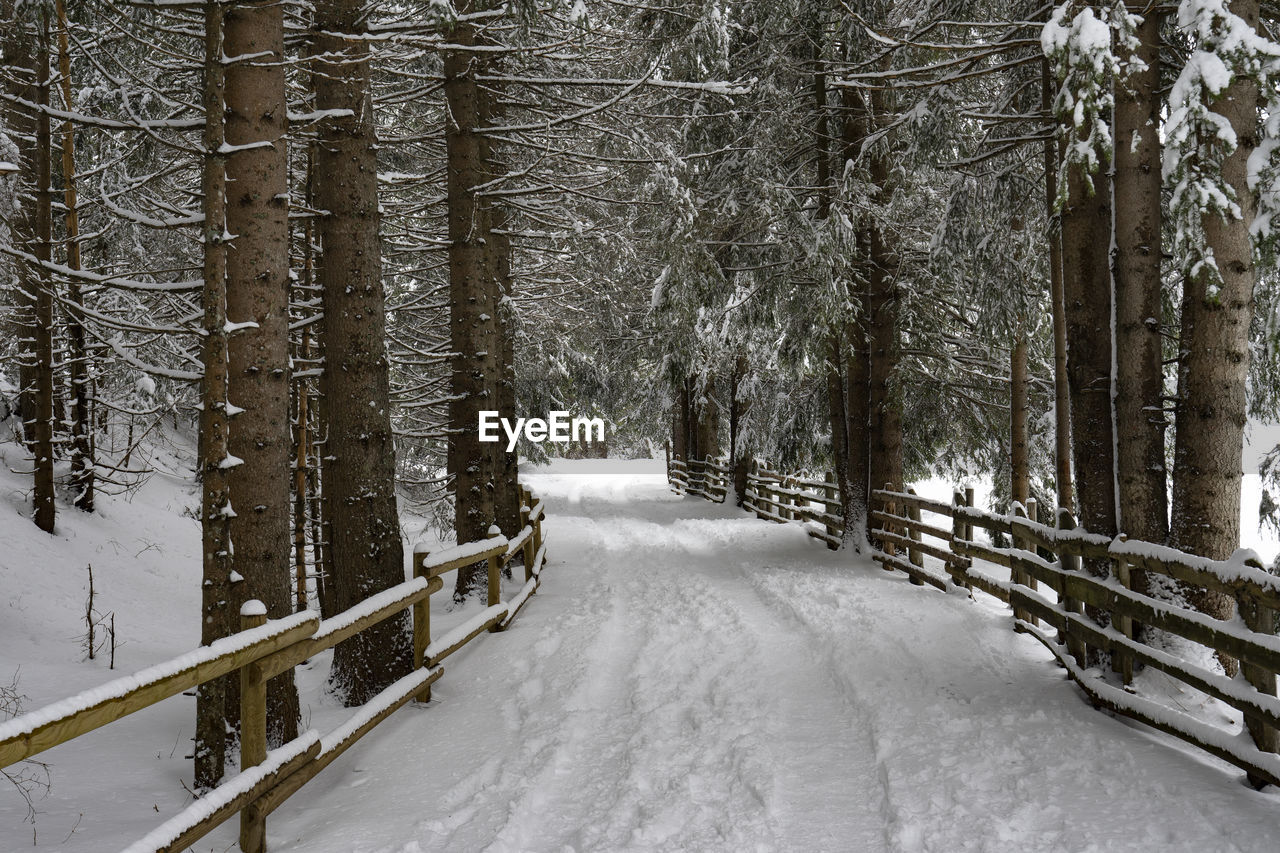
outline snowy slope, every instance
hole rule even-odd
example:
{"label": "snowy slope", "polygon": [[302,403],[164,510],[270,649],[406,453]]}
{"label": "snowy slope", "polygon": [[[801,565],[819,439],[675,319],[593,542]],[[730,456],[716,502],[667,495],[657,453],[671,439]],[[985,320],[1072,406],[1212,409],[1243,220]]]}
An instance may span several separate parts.
{"label": "snowy slope", "polygon": [[[28,711],[189,651],[199,645],[200,538],[196,512],[200,496],[189,475],[193,449],[190,437],[168,433],[148,448],[148,463],[159,470],[139,489],[119,496],[99,495],[95,514],[81,513],[60,500],[55,534],[46,536],[30,522],[30,478],[22,451],[10,440],[0,445],[0,689],[14,681]],[[37,789],[34,821],[13,786],[0,777],[0,853],[25,850],[115,851],[136,840],[190,803],[191,739],[194,733],[194,698],[180,695],[38,756],[48,767],[49,790]],[[347,720],[352,712],[335,705],[324,691],[331,651],[298,668],[304,725],[326,732]],[[96,614],[114,614],[117,635],[116,670],[110,670],[107,649],[88,661],[83,648],[89,565],[93,565]],[[438,637],[482,608],[476,603],[454,611],[447,593],[433,596],[433,626]],[[225,851],[235,831],[196,849]],[[415,535],[425,527],[422,519],[404,517],[402,526]],[[44,782],[45,771],[30,765],[17,765]],[[503,591],[506,598],[519,591],[519,578]],[[449,590],[453,581],[452,572],[443,577]]]}
{"label": "snowy slope", "polygon": [[[410,705],[387,721],[276,812],[267,823],[273,851],[417,853],[421,851],[804,850],[896,851],[1273,850],[1280,794],[1248,790],[1238,770],[1090,708],[1034,639],[1012,633],[1008,611],[993,603],[909,586],[904,578],[824,550],[794,525],[770,525],[730,508],[675,496],[666,489],[660,462],[558,462],[528,479],[548,501],[549,559],[542,588],[507,633],[486,636],[448,660],[428,706]],[[157,479],[130,504],[109,501],[102,522],[65,513],[58,537],[38,539],[16,525],[21,479],[2,473],[7,548],[0,555],[0,581],[10,602],[0,635],[0,675],[20,662],[30,706],[111,677],[104,664],[81,662],[74,637],[83,595],[80,563],[91,559],[127,644],[117,654],[126,672],[187,648],[194,641],[196,524],[180,515],[190,487]],[[48,752],[54,786],[37,819],[39,849],[112,851],[141,836],[186,803],[192,700],[180,697],[107,730]],[[300,675],[307,723],[325,732],[348,716],[322,695],[326,655]],[[34,849],[17,798],[0,788],[0,851]],[[450,613],[437,595],[434,636],[474,615],[478,605]],[[234,822],[202,841],[199,851],[236,850]]]}

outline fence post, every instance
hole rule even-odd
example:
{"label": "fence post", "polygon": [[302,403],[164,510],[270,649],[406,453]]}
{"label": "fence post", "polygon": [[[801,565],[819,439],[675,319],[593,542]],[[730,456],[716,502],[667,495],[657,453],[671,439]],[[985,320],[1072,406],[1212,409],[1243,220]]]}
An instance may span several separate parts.
{"label": "fence post", "polygon": [[[915,548],[908,548],[908,557],[911,564],[920,567],[924,566],[923,553]],[[914,522],[921,523],[921,513],[918,506],[912,505],[906,507],[908,517]],[[922,541],[922,535],[918,529],[913,528],[907,531],[910,539],[917,542]],[[922,586],[924,582],[913,575],[909,579],[912,585]],[[909,487],[905,490],[913,496],[917,494],[913,488]]]}
{"label": "fence post", "polygon": [[[761,507],[771,514],[777,514],[777,506],[770,506],[766,501],[772,500],[772,490],[765,481],[767,474],[762,474],[757,492],[762,495]],[[769,460],[766,459],[763,466],[765,471],[771,470]]]}
{"label": "fence post", "polygon": [[[1112,657],[1112,669],[1122,676],[1123,683],[1127,685],[1132,682],[1134,664],[1132,656],[1127,650],[1116,649]],[[1123,556],[1113,556],[1113,568],[1117,580],[1127,590],[1132,590],[1131,569],[1129,561]],[[1112,618],[1118,630],[1127,638],[1132,640],[1134,634],[1132,617],[1112,614]],[[1117,541],[1124,542],[1128,540],[1127,534],[1119,534]]]}
{"label": "fence post", "polygon": [[752,497],[751,494],[758,494],[758,490],[756,484],[758,466],[758,462],[753,455],[747,463],[747,467],[746,482],[744,494],[744,509],[748,502],[753,507],[758,519],[760,518],[758,509],[759,505],[758,498]]}
{"label": "fence post", "polygon": [[[964,491],[965,501],[965,505],[971,508],[975,506],[975,491],[973,487],[966,487]],[[971,521],[966,521],[964,529],[965,533],[964,537],[966,541],[973,541],[973,525]]]}
{"label": "fence post", "polygon": [[[1080,638],[1068,630],[1065,637],[1068,649],[1079,667],[1087,666],[1088,645]],[[1081,561],[1077,555],[1062,553],[1060,544],[1058,554],[1059,561],[1062,569],[1069,572],[1080,571]],[[1067,508],[1059,507],[1058,511],[1057,528],[1064,530],[1074,530],[1077,526],[1074,517]],[[1072,613],[1083,614],[1083,609],[1081,602],[1066,595],[1064,586],[1062,601],[1064,609]]]}
{"label": "fence post", "polygon": [[[891,556],[895,556],[897,552],[896,546],[892,542],[882,541],[879,545],[880,550]],[[896,502],[886,498],[883,504],[885,515],[896,515],[897,511]],[[883,528],[886,532],[893,533],[897,533],[896,526],[891,522],[886,521]],[[890,492],[894,491],[894,487],[892,483],[886,482],[883,487],[884,492]],[[894,570],[886,563],[882,567],[889,571]]]}
{"label": "fence post", "polygon": [[[266,759],[267,701],[267,688],[258,662],[245,664],[240,670],[240,713],[241,717],[240,768],[241,772],[261,764]],[[241,811],[239,841],[243,853],[265,853],[265,816],[255,803],[250,803]],[[252,599],[242,605],[240,613],[240,627],[242,631],[262,626],[267,622],[266,606],[260,600]]]}
{"label": "fence post", "polygon": [[[501,602],[501,590],[500,586],[502,557],[498,555],[488,557],[487,576],[488,583],[487,590],[487,606],[492,607]],[[491,525],[487,532],[487,538],[491,539],[499,537],[502,533],[496,525]],[[492,626],[489,632],[497,632],[501,630],[500,623]]]}
{"label": "fence post", "polygon": [[[542,550],[543,541],[542,524],[542,516],[545,516],[545,510],[533,522],[533,546],[536,560],[536,554]],[[533,493],[529,490],[529,495],[530,513],[532,514],[533,509],[537,502],[534,497]]]}
{"label": "fence post", "polygon": [[[1016,533],[1017,527],[1016,523],[1011,525],[1011,551],[1026,550],[1026,540]],[[1028,577],[1025,571],[1015,567],[1011,571],[1011,581],[1015,584],[1026,586]],[[1032,618],[1029,612],[1015,605],[1013,609],[1015,620],[1028,621]],[[1014,518],[1027,518],[1028,516],[1024,506],[1020,504],[1014,504]],[[1022,559],[1013,554],[1012,562],[1016,565],[1017,560]]]}
{"label": "fence post", "polygon": [[[532,534],[525,541],[522,552],[525,569],[525,578],[526,582],[533,578],[533,563],[535,556]],[[531,514],[529,491],[521,485],[520,490],[521,504],[520,513],[521,530],[530,525],[529,519]]]}
{"label": "fence post", "polygon": [[[430,642],[430,597],[428,596],[412,606],[414,650],[413,667],[415,671],[425,665],[425,651]],[[414,578],[428,576],[424,564],[430,552],[426,550],[419,551],[415,550],[412,559],[412,573]],[[415,696],[415,701],[425,703],[431,701],[431,687],[428,685]]]}
{"label": "fence post", "polygon": [[[966,505],[964,493],[958,487],[953,491],[952,538],[951,551],[955,553],[955,541],[969,541],[965,535],[966,523],[958,508]],[[961,582],[964,588],[972,593],[972,586],[966,579]]]}
{"label": "fence post", "polygon": [[[839,529],[831,523],[830,518],[833,514],[831,502],[836,500],[837,490],[836,476],[834,471],[826,471],[824,479],[823,496],[829,502],[823,506],[827,517],[824,521],[826,533],[831,537],[839,538]],[[839,545],[828,541],[827,546],[830,550],[838,550]]]}
{"label": "fence post", "polygon": [[[1038,501],[1033,497],[1029,497],[1026,505],[1027,517],[1030,522],[1034,523],[1038,523]],[[1038,589],[1038,581],[1033,577],[1024,573],[1023,581],[1028,588],[1033,591]],[[1039,552],[1034,543],[1030,543],[1027,550],[1039,556]],[[1032,625],[1038,625],[1038,619],[1034,616],[1028,615],[1029,620]]]}
{"label": "fence post", "polygon": [[[1276,611],[1260,603],[1249,594],[1248,587],[1237,591],[1236,598],[1238,611],[1246,626],[1252,631],[1267,635],[1276,635]],[[1246,712],[1244,716],[1245,725],[1258,749],[1273,753],[1280,752],[1280,731],[1258,718]],[[1241,672],[1245,678],[1256,690],[1268,696],[1276,696],[1277,677],[1275,672],[1241,661]],[[1259,788],[1266,781],[1255,779],[1250,775],[1250,782]],[[1249,565],[1262,569],[1261,563],[1250,560]]]}
{"label": "fence post", "polygon": [[671,483],[671,446],[669,440],[664,443],[665,453],[665,467],[668,483]]}

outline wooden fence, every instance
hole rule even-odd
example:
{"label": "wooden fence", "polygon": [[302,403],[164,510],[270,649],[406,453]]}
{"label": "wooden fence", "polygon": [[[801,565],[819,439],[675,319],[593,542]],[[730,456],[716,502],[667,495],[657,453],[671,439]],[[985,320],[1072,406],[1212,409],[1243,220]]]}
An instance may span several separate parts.
{"label": "wooden fence", "polygon": [[810,522],[817,526],[805,525],[806,532],[811,536],[823,541],[832,551],[840,547],[844,522],[840,514],[841,507],[834,475],[829,472],[823,480],[809,479],[799,475],[790,475],[753,460],[749,468],[743,507],[756,514],[758,518],[780,523],[793,521]]}
{"label": "wooden fence", "polygon": [[[1092,534],[1077,526],[1069,512],[1061,509],[1055,527],[1039,523],[1034,505],[1007,516],[973,508],[972,495],[955,494],[950,504],[927,500],[908,492],[874,491],[872,517],[879,525],[870,535],[882,548],[872,556],[886,568],[900,570],[943,590],[953,583],[994,596],[1013,607],[1016,629],[1042,642],[1096,706],[1136,720],[1181,739],[1245,770],[1253,784],[1280,784],[1280,702],[1276,695],[1276,674],[1280,669],[1276,614],[1280,607],[1280,577],[1267,573],[1255,559],[1215,561],[1151,543]],[[1240,738],[1132,689],[1135,666],[1150,667],[1241,712],[1249,738]],[[1185,589],[1214,591],[1234,598],[1239,619],[1221,621],[1191,608],[1143,594],[1134,587],[1141,573],[1177,580]],[[1243,680],[1227,676],[1170,651],[1164,643],[1150,643],[1155,631],[1176,636],[1238,663]],[[1093,650],[1109,653],[1112,676],[1092,667]],[[1008,539],[1008,547],[998,547],[975,536],[975,527]],[[1009,570],[1008,580],[992,571],[998,566]],[[926,557],[936,560],[940,573],[927,564]]]}
{"label": "wooden fence", "polygon": [[[809,479],[772,469],[768,464],[753,460],[748,469],[744,508],[756,513],[757,517],[775,522],[808,521],[816,522],[821,528],[805,527],[810,535],[825,542],[833,550],[840,546],[843,521],[839,514],[841,506],[834,474],[828,471],[824,480]],[[733,489],[733,470],[727,459],[684,460],[672,456],[667,463],[668,480],[675,492],[704,498],[722,504]]]}
{"label": "wooden fence", "polygon": [[732,487],[732,470],[724,460],[719,460],[708,457],[702,460],[683,460],[676,457],[668,459],[668,479],[678,493],[701,497],[714,502],[723,503]]}
{"label": "wooden fence", "polygon": [[[1160,545],[1088,533],[1063,509],[1053,525],[1040,524],[1035,501],[1007,516],[974,508],[973,489],[956,490],[950,503],[930,500],[909,491],[875,490],[872,494],[872,558],[888,570],[906,572],[912,583],[948,591],[958,587],[990,595],[1013,607],[1014,628],[1042,642],[1096,707],[1131,718],[1189,743],[1244,770],[1253,784],[1280,784],[1280,699],[1276,698],[1280,656],[1277,615],[1280,610],[1280,577],[1267,573],[1255,559],[1213,561]],[[838,548],[842,529],[837,488],[830,473],[824,480],[808,479],[752,463],[744,507],[763,519],[781,523],[800,522],[811,536]],[[1137,667],[1150,667],[1241,712],[1248,737],[1235,735],[1133,688]],[[1141,574],[1171,579],[1190,589],[1211,590],[1233,598],[1239,618],[1226,621],[1139,592]],[[1242,678],[1233,678],[1171,651],[1155,637],[1172,635],[1238,663]],[[1093,652],[1107,652],[1112,673],[1105,673],[1093,665],[1103,658]],[[671,483],[680,491],[675,461]],[[979,539],[974,530],[985,530],[991,535]]]}
{"label": "wooden fence", "polygon": [[[0,724],[0,767],[11,765],[216,678],[239,672],[241,691],[241,771],[129,847],[128,853],[184,850],[238,812],[240,816],[240,845],[244,853],[264,853],[267,816],[369,731],[411,700],[429,701],[431,685],[444,673],[440,663],[484,632],[504,631],[538,587],[547,552],[542,526],[545,505],[522,487],[521,532],[510,541],[491,526],[488,539],[434,553],[416,549],[412,558],[413,578],[326,620],[309,610],[271,621],[260,601],[248,601],[241,610],[241,631],[186,654],[20,716]],[[266,682],[317,654],[385,620],[399,616],[406,608],[413,611],[414,662],[412,671],[382,691],[343,724],[323,736],[312,730],[270,752],[266,750]],[[439,639],[431,638],[429,596],[443,587],[442,574],[478,562],[487,562],[487,608]],[[519,593],[504,603],[500,596],[500,573],[517,553],[523,556],[525,582]]]}

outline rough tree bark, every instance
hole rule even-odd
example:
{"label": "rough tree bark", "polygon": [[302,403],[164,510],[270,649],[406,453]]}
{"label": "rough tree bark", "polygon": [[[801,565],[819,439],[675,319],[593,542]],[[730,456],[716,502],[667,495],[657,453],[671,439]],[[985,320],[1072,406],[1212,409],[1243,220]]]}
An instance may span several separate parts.
{"label": "rough tree bark", "polygon": [[702,405],[698,406],[697,435],[697,458],[701,461],[710,457],[714,458],[720,456],[719,427],[720,408],[714,397],[714,378],[709,380],[702,396]]}
{"label": "rough tree bark", "polygon": [[[28,19],[31,6],[19,7],[16,0],[0,0],[0,19],[11,23],[0,31],[0,62],[4,67],[5,92],[9,99],[36,103],[33,41]],[[15,261],[14,268],[17,279],[14,297],[15,307],[11,321],[12,335],[20,342],[18,363],[19,381],[18,413],[23,425],[23,442],[30,450],[33,434],[26,424],[35,413],[35,359],[33,351],[34,336],[32,332],[35,288],[31,264]],[[10,235],[14,243],[30,251],[33,238],[24,198],[34,193],[34,159],[35,119],[32,111],[16,105],[8,109],[4,117],[7,134],[15,148],[17,170],[13,196],[15,207],[10,213]]]}
{"label": "rough tree bark", "polygon": [[[1186,278],[1176,427],[1172,514],[1169,542],[1176,548],[1211,558],[1224,559],[1239,547],[1243,435],[1246,419],[1245,387],[1249,357],[1249,329],[1253,314],[1256,274],[1248,228],[1256,213],[1256,200],[1247,185],[1247,160],[1258,144],[1257,121],[1258,90],[1254,81],[1236,76],[1210,108],[1229,122],[1237,138],[1237,147],[1222,165],[1222,179],[1233,190],[1243,218],[1230,220],[1211,213],[1203,221],[1206,246],[1215,259],[1221,280],[1215,292],[1204,275]],[[1220,594],[1191,590],[1189,597],[1193,606],[1222,619],[1232,613],[1232,600]],[[1228,8],[1256,29],[1259,18],[1258,0],[1235,0]]]}
{"label": "rough tree bark", "polygon": [[[1158,134],[1161,104],[1159,90],[1160,14],[1141,5],[1133,10],[1146,16],[1136,32],[1140,44],[1133,56],[1145,63],[1146,68],[1115,82],[1115,149],[1114,198],[1116,207],[1113,273],[1115,289],[1116,373],[1115,418],[1116,422],[1119,528],[1132,538],[1162,544],[1168,534],[1168,510],[1161,338],[1161,144]],[[1145,572],[1134,572],[1134,586],[1146,592]]]}
{"label": "rough tree bark", "polygon": [[[52,534],[56,517],[53,436],[54,432],[53,283],[47,264],[52,260],[52,144],[50,116],[43,108],[37,115],[34,155],[35,175],[35,194],[29,209],[31,218],[29,232],[34,238],[31,250],[41,265],[30,277],[30,284],[35,288],[31,328],[35,366],[34,419],[28,420],[33,438],[34,474],[34,521],[41,530]],[[50,49],[50,24],[47,10],[41,9],[35,61],[37,102],[42,108],[51,106],[49,77]]]}
{"label": "rough tree bark", "polygon": [[[490,348],[493,365],[490,377],[495,408],[501,416],[515,422],[516,414],[514,332],[514,283],[511,266],[511,241],[506,229],[510,218],[506,206],[491,193],[481,193],[479,200],[483,210],[482,221],[488,225],[488,236],[485,244],[488,298],[495,307],[491,322],[495,342]],[[488,446],[492,449],[494,521],[505,535],[513,537],[521,530],[518,485],[518,452],[507,452],[507,442],[501,441]],[[493,89],[499,84],[491,82],[477,88],[482,126],[501,122],[503,104],[500,91]],[[497,181],[505,172],[505,163],[499,158],[494,140],[481,133],[480,150],[487,182]],[[496,60],[489,65],[490,73],[499,73]]]}
{"label": "rough tree bark", "polygon": [[[1081,166],[1071,165],[1068,172],[1067,197],[1061,213],[1068,381],[1069,385],[1073,457],[1080,523],[1091,532],[1109,536],[1116,535],[1116,517],[1112,391],[1111,279],[1108,256],[1111,238],[1112,216],[1109,179],[1102,168],[1092,175],[1093,187],[1091,191]],[[1097,574],[1108,573],[1107,562],[1086,561],[1086,568]]]}
{"label": "rough tree bark", "polygon": [[[870,230],[870,257],[868,271],[869,381],[869,456],[870,488],[881,489],[887,484],[896,489],[902,487],[902,441],[901,404],[891,386],[896,370],[899,353],[897,326],[898,311],[897,256],[882,222],[873,214]],[[871,154],[869,172],[873,188],[873,199],[877,208],[888,203],[892,191],[889,174],[890,154],[882,148]],[[883,127],[888,125],[890,106],[888,93],[876,89],[871,96],[870,125]]]}
{"label": "rough tree bark", "polygon": [[1011,463],[1011,500],[1025,507],[1030,496],[1028,416],[1029,412],[1028,375],[1028,343],[1023,325],[1019,323],[1011,350],[1010,391]]}
{"label": "rough tree bark", "polygon": [[[490,301],[484,248],[487,235],[475,189],[484,182],[480,129],[480,106],[473,51],[451,49],[444,54],[444,90],[448,108],[445,132],[446,148],[450,294],[451,389],[447,466],[454,493],[456,542],[461,543],[483,539],[493,521],[493,483],[488,449],[478,440],[479,411],[492,408],[488,375],[492,362],[488,354],[495,305]],[[484,587],[481,563],[459,570],[453,595],[457,601]],[[452,42],[464,46],[475,45],[475,28],[470,22],[459,21],[450,36]],[[470,2],[459,6],[460,14],[473,10]]]}
{"label": "rough tree bark", "polygon": [[[70,480],[75,496],[75,507],[91,513],[94,509],[95,467],[91,436],[91,386],[89,381],[80,280],[73,274],[68,277],[65,309],[67,357],[71,396],[71,439]],[[79,271],[82,267],[75,165],[75,135],[73,122],[68,118],[62,125],[62,172],[67,266],[73,271]],[[56,0],[55,7],[58,23],[58,60],[63,108],[69,112],[73,110],[71,71],[67,15],[65,0]]]}
{"label": "rough tree bark", "polygon": [[[1067,335],[1060,217],[1055,213],[1058,178],[1058,166],[1061,156],[1056,136],[1051,134],[1045,141],[1043,154],[1046,191],[1046,214],[1051,306],[1054,348],[1055,428],[1055,479],[1058,506],[1074,511],[1071,454],[1071,419],[1069,381],[1067,371]],[[1051,116],[1054,86],[1048,58],[1041,62],[1042,96],[1042,110],[1046,116]]]}
{"label": "rough tree bark", "polygon": [[729,429],[730,439],[729,452],[735,500],[735,505],[742,506],[745,500],[749,470],[750,452],[744,445],[742,438],[742,422],[750,406],[750,401],[742,401],[738,393],[748,372],[748,361],[746,355],[740,354],[736,358],[730,381],[730,394]]}
{"label": "rough tree bark", "polygon": [[[849,493],[849,448],[848,433],[849,421],[846,410],[846,385],[844,348],[842,340],[842,333],[838,328],[830,327],[826,335],[827,352],[824,361],[826,380],[828,417],[831,434],[831,449],[836,480],[840,487],[842,513],[847,523],[850,518],[849,505],[852,497]],[[850,528],[846,525],[846,533]]]}
{"label": "rough tree bark", "polygon": [[682,381],[673,406],[673,420],[672,447],[673,457],[687,462],[689,451],[689,395],[686,381]]}
{"label": "rough tree bark", "polygon": [[[206,646],[234,631],[229,610],[231,560],[229,532],[230,496],[224,464],[228,455],[228,368],[226,318],[226,246],[222,236],[226,227],[225,162],[220,150],[223,144],[224,74],[221,61],[223,4],[218,0],[206,0],[204,6],[205,44],[202,87],[202,105],[206,120],[203,135],[204,158],[202,172],[203,208],[203,320],[200,448],[202,547],[202,595],[201,643]],[[194,782],[197,793],[213,789],[222,779],[227,745],[226,695],[229,676],[201,684],[196,690],[196,730],[194,754]]]}
{"label": "rough tree bark", "polygon": [[[335,520],[331,532],[329,576],[334,586],[335,604],[341,611],[404,581],[404,560],[395,493],[395,462],[390,413],[389,367],[385,350],[385,305],[380,254],[376,142],[367,35],[368,0],[320,0],[315,7],[315,90],[317,110],[346,111],[322,123],[315,152],[315,191],[318,208],[327,212],[319,221],[323,259],[320,269],[326,318],[325,335],[326,366],[321,382],[325,397],[345,403],[331,410],[328,449],[329,496]],[[348,706],[362,704],[411,670],[412,648],[405,613],[341,642],[335,649],[330,675],[330,687]]]}
{"label": "rough tree bark", "polygon": [[[289,535],[289,475],[290,463],[288,331],[288,203],[283,8],[272,0],[249,0],[227,6],[224,21],[226,127],[227,229],[232,236],[227,253],[227,316],[233,329],[242,324],[229,338],[229,402],[241,408],[230,433],[229,452],[238,462],[227,475],[235,514],[231,523],[235,570],[246,580],[233,586],[233,602],[256,598],[266,605],[269,618],[280,618],[292,612]],[[295,738],[300,713],[291,671],[272,680],[268,686],[268,740],[273,746]]]}

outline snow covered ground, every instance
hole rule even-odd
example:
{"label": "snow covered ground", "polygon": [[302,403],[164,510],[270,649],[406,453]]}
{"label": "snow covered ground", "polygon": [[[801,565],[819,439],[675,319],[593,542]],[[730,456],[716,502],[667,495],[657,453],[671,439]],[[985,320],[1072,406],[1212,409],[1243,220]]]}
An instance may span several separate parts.
{"label": "snow covered ground", "polygon": [[[1273,850],[1280,821],[1280,793],[1247,789],[1240,772],[1171,740],[1092,710],[1034,639],[1012,633],[1009,612],[994,602],[914,587],[871,564],[828,552],[794,525],[769,525],[737,510],[671,494],[657,462],[560,462],[528,478],[548,503],[549,557],[542,588],[507,633],[483,637],[447,661],[430,703],[398,712],[276,812],[267,823],[273,851],[413,853],[424,851],[802,850],[897,851]],[[142,588],[113,591],[107,603],[131,630],[119,664],[128,672],[192,644],[198,569],[196,531],[173,524],[172,487],[157,482],[126,539],[104,544],[92,522],[67,514],[67,530],[42,552],[10,545],[0,556],[0,585],[10,600],[0,630],[0,676],[24,660],[21,684],[31,707],[112,676],[103,665],[80,662],[64,608],[83,602],[78,563],[93,557]],[[183,806],[191,701],[180,698],[45,755],[53,767],[53,793],[38,805],[39,849],[115,850]],[[324,731],[346,716],[319,692],[328,660],[320,657],[300,677],[308,724]],[[15,797],[0,787],[0,851],[31,849],[31,827]],[[234,822],[200,843],[200,851],[234,850]],[[449,613],[437,595],[436,635],[470,615],[471,608]],[[13,596],[14,582],[33,584],[47,573],[53,593]],[[108,503],[106,524],[128,511]]]}

